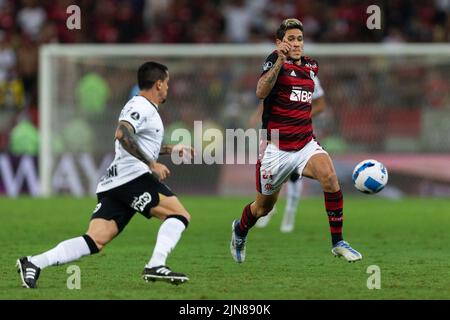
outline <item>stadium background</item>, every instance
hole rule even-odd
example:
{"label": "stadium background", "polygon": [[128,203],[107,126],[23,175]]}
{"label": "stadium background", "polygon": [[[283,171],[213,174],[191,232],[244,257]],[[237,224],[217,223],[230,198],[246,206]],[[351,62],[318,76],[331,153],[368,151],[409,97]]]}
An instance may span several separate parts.
{"label": "stadium background", "polygon": [[[383,45],[416,44],[448,44],[450,37],[450,0],[420,1],[369,1],[215,0],[130,0],[70,1],[0,0],[0,216],[11,231],[3,234],[2,241],[33,242],[31,246],[12,245],[5,256],[16,258],[17,252],[43,250],[66,234],[70,235],[84,227],[94,203],[91,177],[83,170],[80,155],[88,155],[96,168],[106,165],[113,148],[112,138],[118,113],[125,102],[135,91],[135,72],[142,58],[112,58],[86,57],[82,59],[59,58],[54,60],[52,119],[52,150],[56,166],[52,168],[52,192],[54,196],[68,195],[72,198],[28,199],[41,195],[38,158],[40,150],[39,115],[39,51],[44,45],[73,44],[157,45],[184,44],[271,44],[273,40],[273,32],[284,17],[296,17],[304,21],[305,43],[346,45],[359,43]],[[448,55],[399,56],[394,59],[381,56],[359,57],[335,57],[332,53],[318,59],[321,67],[319,77],[324,88],[328,109],[314,121],[316,136],[332,155],[346,195],[349,211],[363,211],[368,214],[353,225],[353,232],[362,244],[378,254],[378,261],[396,261],[398,267],[392,273],[394,298],[442,298],[448,288],[439,276],[445,276],[443,253],[448,237],[444,229],[447,222],[448,199],[428,199],[450,196],[450,60]],[[201,120],[208,128],[248,128],[248,119],[258,103],[254,91],[264,57],[213,59],[182,59],[164,58],[172,73],[169,101],[160,109],[168,134],[175,128],[191,128],[193,120]],[[208,239],[193,225],[191,240],[213,245],[222,237],[221,217],[215,216],[214,228],[206,213],[223,210],[236,216],[254,193],[254,168],[250,165],[220,166],[212,165],[173,166],[167,157],[162,159],[174,173],[168,182],[178,194],[187,199],[187,207],[196,213],[198,224],[205,232],[218,231]],[[351,185],[351,169],[361,159],[373,157],[385,163],[390,174],[388,187],[375,197],[358,194]],[[316,183],[306,180],[304,210],[305,222],[323,208],[320,189]],[[411,266],[406,273],[411,281],[431,269],[428,291],[416,291],[417,297],[399,281],[405,265]],[[378,3],[382,13],[382,30],[368,30],[366,7]],[[72,3],[81,7],[81,30],[67,30],[67,8]],[[316,274],[303,284],[305,291],[330,270],[319,269],[312,257],[308,266],[315,265]],[[205,298],[200,294],[165,292],[163,298]],[[407,252],[413,248],[419,257],[420,266],[413,265],[409,256],[396,256],[393,252]],[[285,267],[294,258],[287,250],[293,248],[288,245],[277,253],[277,261],[286,259]],[[340,297],[374,298],[353,288]],[[230,268],[223,273],[223,286],[234,281],[234,269]],[[249,298],[230,289],[231,292],[204,297]],[[139,250],[125,251],[125,242],[118,241],[116,249],[130,258]],[[41,238],[33,231],[40,222],[50,228]],[[278,226],[274,226],[266,241],[278,241]],[[24,228],[19,222],[38,214],[40,218]],[[389,256],[373,241],[391,244]],[[312,291],[304,297],[334,298]],[[8,284],[1,284],[6,290],[17,284],[7,274]],[[319,236],[311,231],[296,236],[311,239]],[[297,298],[295,288],[289,295],[282,287],[280,295]],[[178,262],[191,257],[180,248]],[[435,240],[435,245],[425,242],[426,250],[421,247],[423,237]],[[112,294],[106,297],[141,297],[129,292],[121,296]],[[218,253],[211,258],[212,263],[222,263]],[[187,272],[202,272],[194,263]],[[295,276],[298,270],[290,269],[286,276]],[[325,277],[323,281],[333,288],[334,282]],[[51,290],[56,298],[67,297]],[[230,216],[226,218],[226,241]],[[386,197],[402,201],[393,203]],[[123,265],[112,266],[120,271]],[[64,282],[64,276],[54,276]],[[422,197],[432,202],[421,202]]]}
{"label": "stadium background", "polygon": [[[219,43],[240,44],[269,44],[273,39],[273,31],[281,19],[289,15],[299,17],[305,24],[305,44],[336,43],[446,43],[449,39],[449,1],[394,1],[376,2],[382,7],[382,30],[369,30],[366,26],[368,1],[142,1],[78,1],[81,11],[82,30],[69,30],[66,25],[68,1],[4,1],[0,2],[1,71],[0,76],[0,150],[3,164],[0,182],[0,192],[14,197],[22,193],[41,194],[37,158],[39,152],[38,55],[40,47],[46,44],[209,44]],[[390,170],[390,183],[383,196],[399,197],[405,194],[446,196],[450,194],[450,177],[442,172],[448,167],[450,147],[449,139],[450,99],[449,89],[450,67],[447,57],[382,58],[378,57],[340,57],[337,62],[331,51],[329,56],[318,59],[321,67],[320,76],[326,95],[328,110],[315,120],[315,131],[321,143],[335,156],[337,170],[346,192],[352,192],[350,175],[353,165],[366,157],[378,157]],[[93,157],[96,168],[105,164],[104,157],[112,151],[111,138],[117,114],[130,95],[135,93],[135,70],[143,58],[113,58],[109,60],[87,56],[72,63],[56,59],[58,73],[52,85],[57,92],[52,112],[52,144],[54,155],[53,175],[63,155],[87,153]],[[248,120],[257,103],[254,88],[263,58],[245,59],[236,58],[223,59],[218,64],[213,58],[201,59],[162,59],[173,71],[170,100],[161,112],[166,125],[166,137],[176,128],[192,128],[193,120],[202,120],[205,128],[248,128]],[[169,182],[180,193],[253,194],[253,168],[249,166],[194,165],[188,170],[170,165],[176,177]],[[76,165],[76,177],[52,177],[52,191],[57,194],[90,195],[93,191],[84,172]],[[320,190],[317,184],[307,181],[305,194],[317,194]],[[22,163],[24,155],[31,155],[33,159]],[[169,159],[162,159],[169,165]]]}

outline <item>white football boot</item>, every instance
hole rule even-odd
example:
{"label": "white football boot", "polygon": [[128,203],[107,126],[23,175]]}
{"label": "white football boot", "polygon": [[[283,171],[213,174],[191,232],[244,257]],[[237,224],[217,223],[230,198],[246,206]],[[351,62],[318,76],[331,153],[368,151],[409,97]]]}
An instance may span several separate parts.
{"label": "white football boot", "polygon": [[235,231],[235,227],[239,222],[239,220],[234,220],[232,224],[232,235],[230,245],[230,251],[233,258],[237,263],[241,263],[245,261],[246,247],[246,237],[241,237],[237,235]]}
{"label": "white football boot", "polygon": [[357,251],[350,246],[346,241],[342,240],[340,241],[334,245],[331,251],[336,257],[343,257],[349,262],[355,262],[361,260],[362,260],[362,255]]}

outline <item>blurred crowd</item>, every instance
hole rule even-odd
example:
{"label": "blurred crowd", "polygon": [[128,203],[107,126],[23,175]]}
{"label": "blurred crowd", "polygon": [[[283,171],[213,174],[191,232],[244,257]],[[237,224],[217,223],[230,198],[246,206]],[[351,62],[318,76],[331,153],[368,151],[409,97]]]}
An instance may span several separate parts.
{"label": "blurred crowd", "polygon": [[[7,145],[6,134],[20,118],[26,116],[32,123],[37,124],[38,53],[40,45],[50,43],[253,43],[273,41],[274,32],[281,20],[287,17],[297,17],[303,21],[305,30],[305,42],[446,42],[450,41],[450,0],[391,0],[387,1],[365,0],[179,0],[57,0],[0,0],[0,151]],[[379,5],[382,13],[381,30],[368,30],[366,26],[367,17],[366,8],[373,4]],[[72,3],[81,7],[81,30],[69,30],[66,25],[68,16],[67,9]]]}
{"label": "blurred crowd", "polygon": [[[0,28],[10,36],[15,35],[24,36],[35,42],[118,42],[122,43],[139,42],[177,43],[258,42],[271,41],[275,29],[283,18],[296,17],[304,22],[307,39],[316,42],[379,42],[386,41],[409,42],[446,42],[450,40],[450,0],[391,0],[387,1],[365,0],[100,0],[96,1],[86,0],[0,0]],[[374,4],[380,5],[382,16],[382,30],[378,32],[370,32],[366,27],[367,7]],[[66,29],[67,7],[75,3],[81,8],[82,20],[82,28],[79,33]]]}
{"label": "blurred crowd", "polygon": [[[38,42],[118,42],[122,43],[137,42],[179,43],[258,42],[271,41],[275,29],[283,18],[295,16],[304,22],[307,39],[316,42],[379,42],[386,41],[409,42],[446,42],[450,40],[450,0],[386,0],[382,1],[370,0],[100,0],[96,1],[86,0],[0,0],[0,28],[10,35],[15,34],[24,35]],[[366,27],[367,15],[366,8],[374,4],[380,5],[382,16],[382,30],[378,32],[370,32]],[[82,20],[82,29],[79,33],[66,29],[67,7],[75,3],[81,8]]]}

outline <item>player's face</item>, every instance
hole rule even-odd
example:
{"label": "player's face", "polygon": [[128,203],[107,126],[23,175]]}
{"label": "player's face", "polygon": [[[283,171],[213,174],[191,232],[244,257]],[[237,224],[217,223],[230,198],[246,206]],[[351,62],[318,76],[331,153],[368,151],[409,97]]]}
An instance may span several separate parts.
{"label": "player's face", "polygon": [[303,48],[304,44],[303,39],[303,33],[301,30],[297,29],[291,29],[287,30],[283,39],[283,41],[287,42],[291,45],[291,49],[288,54],[289,54],[289,58],[295,61],[299,60],[301,57],[303,53]]}
{"label": "player's face", "polygon": [[162,80],[160,91],[161,103],[163,103],[166,101],[168,93],[169,85],[169,75],[167,72],[167,76],[165,80],[163,82]]}

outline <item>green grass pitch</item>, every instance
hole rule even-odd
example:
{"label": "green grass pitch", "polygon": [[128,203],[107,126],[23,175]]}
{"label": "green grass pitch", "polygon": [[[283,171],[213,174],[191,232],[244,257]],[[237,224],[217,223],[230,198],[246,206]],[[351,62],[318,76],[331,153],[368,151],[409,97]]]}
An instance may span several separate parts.
{"label": "green grass pitch", "polygon": [[[95,199],[56,198],[37,200],[28,198],[0,199],[1,252],[0,257],[0,299],[257,299],[450,299],[450,199],[417,199],[389,200],[379,197],[363,196],[355,198],[347,197],[345,203],[344,238],[363,254],[363,261],[353,264],[334,258],[330,251],[329,229],[322,198],[312,198],[301,200],[294,233],[282,234],[279,230],[284,201],[280,200],[277,213],[266,229],[252,229],[249,235],[246,263],[238,265],[233,261],[229,252],[231,221],[239,216],[244,205],[250,202],[251,198],[180,197],[193,217],[191,224],[167,261],[172,270],[186,273],[191,278],[187,284],[176,286],[165,283],[147,283],[142,280],[140,274],[152,251],[160,222],[155,219],[148,220],[137,214],[122,234],[100,253],[63,266],[46,268],[41,274],[37,290],[22,289],[14,262],[20,256],[40,253],[55,246],[60,241],[83,234],[95,204]],[[81,290],[67,290],[67,267],[74,264],[81,269]],[[367,285],[368,276],[367,268],[375,264],[381,269],[381,289],[368,290]]]}

